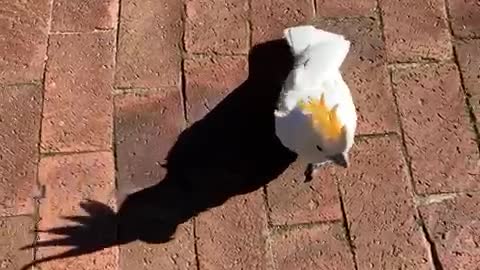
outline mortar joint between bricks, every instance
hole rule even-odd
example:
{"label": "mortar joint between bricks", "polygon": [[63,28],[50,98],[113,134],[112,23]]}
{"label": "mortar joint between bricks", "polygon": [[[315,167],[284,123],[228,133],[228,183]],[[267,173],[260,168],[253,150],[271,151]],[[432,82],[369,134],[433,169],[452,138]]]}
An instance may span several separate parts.
{"label": "mortar joint between bricks", "polygon": [[[34,228],[33,253],[32,251],[33,263],[37,260],[38,256],[37,252],[38,250],[36,246],[38,242],[40,237],[38,232],[41,219],[40,212],[41,201],[41,197],[45,197],[45,187],[40,181],[40,162],[43,157],[42,154],[42,135],[43,131],[42,129],[44,118],[45,93],[46,85],[48,59],[48,55],[50,50],[50,34],[52,26],[52,20],[54,0],[50,0],[49,13],[47,25],[47,30],[48,34],[46,40],[46,44],[45,57],[43,69],[42,79],[41,83],[43,87],[42,88],[40,110],[40,125],[38,135],[39,139],[37,148],[38,152],[37,168],[35,185],[38,192],[42,193],[34,195],[41,195],[38,197],[34,197]],[[32,268],[36,268],[34,264]]]}

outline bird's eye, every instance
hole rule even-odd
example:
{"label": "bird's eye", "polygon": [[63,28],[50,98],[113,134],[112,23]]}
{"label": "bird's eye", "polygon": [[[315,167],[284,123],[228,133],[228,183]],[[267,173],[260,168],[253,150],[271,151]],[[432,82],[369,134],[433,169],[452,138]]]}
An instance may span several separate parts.
{"label": "bird's eye", "polygon": [[316,148],[320,151],[322,152],[323,150],[320,146],[316,145]]}

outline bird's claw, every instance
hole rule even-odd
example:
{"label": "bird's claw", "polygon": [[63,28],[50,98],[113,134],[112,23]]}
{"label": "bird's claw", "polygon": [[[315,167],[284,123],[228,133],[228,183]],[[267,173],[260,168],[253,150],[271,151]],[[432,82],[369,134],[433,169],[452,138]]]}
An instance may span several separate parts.
{"label": "bird's claw", "polygon": [[329,162],[324,162],[320,163],[309,163],[306,168],[305,173],[305,179],[304,183],[307,183],[313,180],[313,177],[315,173],[315,171],[324,165],[328,163]]}

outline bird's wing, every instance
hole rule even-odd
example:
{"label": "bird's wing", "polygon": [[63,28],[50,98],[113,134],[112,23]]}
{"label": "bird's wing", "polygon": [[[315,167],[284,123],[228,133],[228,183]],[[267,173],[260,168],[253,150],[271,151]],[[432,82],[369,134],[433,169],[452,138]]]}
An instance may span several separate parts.
{"label": "bird's wing", "polygon": [[278,106],[284,114],[293,108],[298,99],[302,99],[306,93],[308,96],[310,91],[317,91],[322,81],[328,80],[331,74],[338,71],[346,56],[350,47],[350,42],[340,35],[321,30],[309,25],[302,25],[288,28],[284,30],[284,37],[288,43],[295,58],[296,65],[289,75],[284,84]]}
{"label": "bird's wing", "polygon": [[[315,78],[320,79],[327,73],[339,70],[349,51],[350,47],[350,42],[341,35],[318,29],[310,25],[305,25],[301,26],[291,27],[284,30],[285,39],[286,39],[295,57],[296,61],[297,67],[302,68],[300,65],[304,65],[304,69],[310,70],[314,74]],[[310,71],[305,75],[309,76]]]}
{"label": "bird's wing", "polygon": [[333,33],[318,29],[311,25],[302,25],[286,28],[283,33],[284,37],[291,48],[293,55],[299,55],[308,48],[308,47],[321,42],[328,42],[340,40],[345,40],[345,38],[341,35]]}

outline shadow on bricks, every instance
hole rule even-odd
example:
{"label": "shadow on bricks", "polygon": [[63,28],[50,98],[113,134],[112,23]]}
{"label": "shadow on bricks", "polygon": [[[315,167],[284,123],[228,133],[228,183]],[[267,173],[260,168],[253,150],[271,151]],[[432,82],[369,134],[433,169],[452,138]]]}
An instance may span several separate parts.
{"label": "shadow on bricks", "polygon": [[249,75],[247,80],[233,91],[202,119],[184,131],[169,152],[166,165],[167,173],[164,179],[155,185],[129,195],[122,203],[117,213],[107,206],[95,201],[84,202],[81,206],[90,216],[66,217],[80,225],[48,229],[44,233],[63,235],[63,238],[38,242],[25,248],[56,246],[73,246],[69,251],[49,257],[40,258],[24,268],[47,261],[86,254],[117,245],[121,245],[137,240],[153,243],[164,243],[172,239],[178,225],[213,207],[219,206],[234,196],[255,191],[276,178],[296,159],[296,155],[283,147],[275,135],[273,112],[282,84],[293,64],[292,58],[287,44],[282,40],[275,40],[255,46],[249,54]]}

